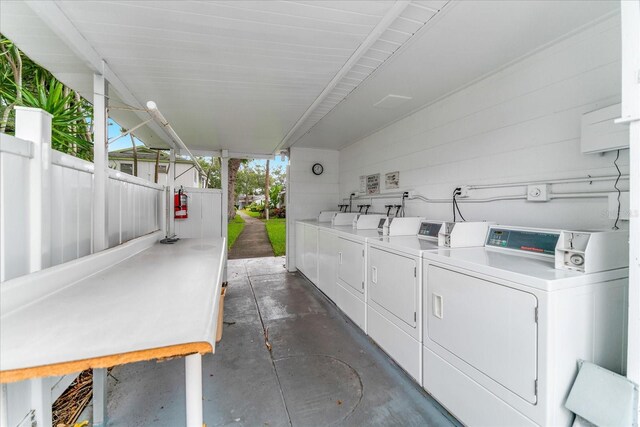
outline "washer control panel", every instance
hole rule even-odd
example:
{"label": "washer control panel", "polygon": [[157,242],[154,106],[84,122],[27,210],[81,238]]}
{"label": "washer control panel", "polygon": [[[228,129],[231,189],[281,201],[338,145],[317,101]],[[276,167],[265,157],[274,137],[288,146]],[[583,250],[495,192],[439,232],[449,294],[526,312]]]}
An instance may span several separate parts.
{"label": "washer control panel", "polygon": [[557,242],[560,234],[559,232],[533,230],[492,227],[489,231],[485,245],[489,247],[494,247],[508,249],[545,255],[554,256]]}
{"label": "washer control panel", "polygon": [[441,222],[437,222],[425,221],[421,223],[418,233],[418,238],[428,238],[437,240],[439,233],[443,223]]}

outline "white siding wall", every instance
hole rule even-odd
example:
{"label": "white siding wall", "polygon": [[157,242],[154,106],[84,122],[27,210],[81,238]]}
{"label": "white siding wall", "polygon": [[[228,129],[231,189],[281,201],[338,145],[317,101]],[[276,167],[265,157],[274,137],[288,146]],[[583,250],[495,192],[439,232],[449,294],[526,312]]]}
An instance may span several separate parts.
{"label": "white siding wall", "polygon": [[[176,176],[181,175],[180,177],[176,179],[176,187],[182,186],[187,187],[198,187],[199,185],[197,170],[191,166],[193,164],[177,163],[176,166]],[[138,177],[150,182],[154,182],[155,167],[155,163],[139,161],[138,164]],[[118,171],[120,170],[120,164],[123,163],[133,164],[133,161],[110,161],[109,163],[111,168],[115,165]],[[158,180],[158,184],[167,185],[168,174],[159,173]],[[161,163],[161,165],[169,165],[166,163]]]}
{"label": "white siding wall", "polygon": [[[339,152],[334,150],[324,150],[292,147],[290,151],[290,159],[287,195],[287,250],[289,271],[295,271],[295,221],[301,219],[308,219],[317,217],[318,213],[323,210],[337,210],[338,198],[339,168]],[[321,163],[324,168],[323,174],[317,176],[312,173],[312,166],[316,163]]]}
{"label": "white siding wall", "polygon": [[[359,175],[382,173],[381,188],[384,192],[384,173],[399,170],[401,189],[412,189],[429,198],[450,198],[453,188],[463,185],[594,175],[608,175],[616,173],[613,163],[615,153],[584,155],[580,154],[580,122],[582,113],[620,102],[620,73],[621,61],[619,17],[614,17],[568,38],[451,95],[341,150],[340,157],[340,197],[348,197],[349,193],[359,188]],[[607,218],[607,199],[555,200],[543,203],[521,201],[506,201],[483,204],[461,204],[461,209],[467,220],[491,220],[506,224],[555,227],[610,227],[613,222]],[[436,219],[452,219],[451,204],[427,204],[417,201],[409,201],[406,215],[421,215]],[[585,191],[595,188],[613,192],[613,181],[602,184],[565,186],[562,191]],[[628,150],[622,150],[619,163],[624,174],[628,172]],[[501,190],[474,194],[480,197],[510,194]],[[380,212],[387,200],[374,200],[374,207]],[[621,186],[625,188],[629,183],[622,181]]]}

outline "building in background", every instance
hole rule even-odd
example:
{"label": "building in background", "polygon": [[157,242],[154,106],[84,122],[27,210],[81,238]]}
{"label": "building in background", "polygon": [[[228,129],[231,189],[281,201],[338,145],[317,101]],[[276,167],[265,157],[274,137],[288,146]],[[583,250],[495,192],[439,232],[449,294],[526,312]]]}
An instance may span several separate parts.
{"label": "building in background", "polygon": [[[177,158],[175,163],[176,167],[176,175],[175,186],[194,187],[203,187],[203,183],[204,177],[200,178],[200,174],[191,161],[183,159]],[[151,182],[155,182],[155,175],[156,159],[158,151],[142,146],[137,146],[137,176]],[[134,167],[133,152],[132,148],[123,149],[109,152],[109,167],[134,176]],[[167,181],[170,165],[168,152],[160,151],[160,155],[158,161],[158,184],[167,185]]]}

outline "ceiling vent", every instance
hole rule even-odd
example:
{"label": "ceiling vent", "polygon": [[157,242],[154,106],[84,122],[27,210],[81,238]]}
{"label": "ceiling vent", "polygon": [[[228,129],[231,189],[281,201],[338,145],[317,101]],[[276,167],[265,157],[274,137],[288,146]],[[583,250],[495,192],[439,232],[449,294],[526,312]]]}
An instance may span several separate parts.
{"label": "ceiling vent", "polygon": [[412,97],[397,95],[389,94],[373,105],[375,108],[388,109],[392,109],[397,107],[403,104],[412,99]]}
{"label": "ceiling vent", "polygon": [[[396,3],[397,10],[395,14],[389,12],[372,32],[368,38],[354,54],[354,62],[348,61],[311,106],[307,110],[291,129],[279,145],[279,147],[286,146],[289,139],[296,141],[303,135],[308,132],[395,53],[402,46],[431,21],[450,0],[418,0],[408,1],[404,0]],[[375,105],[379,108],[393,108],[412,98],[395,95],[389,95]]]}

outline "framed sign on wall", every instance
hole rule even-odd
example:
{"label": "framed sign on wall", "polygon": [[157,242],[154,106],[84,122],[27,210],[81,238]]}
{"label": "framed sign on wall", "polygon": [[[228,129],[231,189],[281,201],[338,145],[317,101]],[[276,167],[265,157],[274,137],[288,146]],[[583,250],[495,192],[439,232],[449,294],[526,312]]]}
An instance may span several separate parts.
{"label": "framed sign on wall", "polygon": [[399,171],[394,171],[396,172],[390,172],[385,174],[385,189],[395,189],[399,188]]}
{"label": "framed sign on wall", "polygon": [[367,186],[367,194],[370,195],[379,194],[380,190],[380,173],[376,174],[368,175],[366,184]]}

